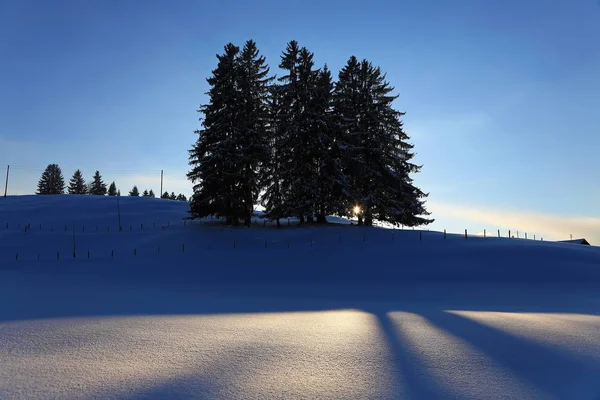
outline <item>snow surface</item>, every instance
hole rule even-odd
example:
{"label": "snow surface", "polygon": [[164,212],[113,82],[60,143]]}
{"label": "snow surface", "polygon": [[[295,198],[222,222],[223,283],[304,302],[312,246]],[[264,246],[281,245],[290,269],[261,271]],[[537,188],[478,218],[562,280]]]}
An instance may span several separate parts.
{"label": "snow surface", "polygon": [[[184,222],[187,203],[157,199],[120,197],[121,233],[115,197],[65,196],[19,196],[0,200],[0,399],[179,399],[215,399],[323,398],[332,399],[457,398],[600,399],[600,248],[529,240],[468,237],[414,230],[391,230],[350,226],[347,221],[324,227],[271,227],[257,217],[253,228],[225,228],[216,221]],[[73,255],[73,222],[75,226],[75,259]]]}

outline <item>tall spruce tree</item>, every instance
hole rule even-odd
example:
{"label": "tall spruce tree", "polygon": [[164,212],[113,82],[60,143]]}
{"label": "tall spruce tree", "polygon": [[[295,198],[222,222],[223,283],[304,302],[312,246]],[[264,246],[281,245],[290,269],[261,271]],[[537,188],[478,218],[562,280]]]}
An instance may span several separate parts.
{"label": "tall spruce tree", "polygon": [[282,94],[282,115],[280,128],[282,136],[280,154],[283,160],[280,174],[283,197],[282,208],[284,216],[297,216],[302,224],[307,219],[312,219],[316,213],[317,185],[317,170],[316,161],[319,143],[319,137],[313,130],[314,121],[317,116],[312,107],[315,94],[318,71],[314,69],[313,54],[305,48],[300,48],[296,41],[290,41],[281,57],[279,67],[285,71],[283,76],[279,78]]}
{"label": "tall spruce tree", "polygon": [[129,193],[129,196],[138,197],[139,197],[139,191],[138,187],[134,185],[132,189]]}
{"label": "tall spruce tree", "polygon": [[38,187],[37,194],[46,195],[63,194],[65,190],[65,184],[63,175],[60,167],[56,164],[49,164],[46,168],[41,177],[38,183]]}
{"label": "tall spruce tree", "polygon": [[413,185],[408,174],[420,171],[420,167],[408,162],[414,155],[411,151],[412,145],[408,143],[409,137],[404,131],[401,118],[404,114],[393,109],[392,103],[397,97],[390,94],[395,89],[389,85],[379,67],[375,67],[366,60],[360,62],[352,56],[340,73],[334,103],[340,123],[339,127],[347,138],[349,152],[343,159],[345,170],[351,186],[351,196],[362,211],[359,215],[359,224],[372,225],[375,219],[395,224],[416,225],[424,225],[433,221],[422,216],[430,214],[425,210],[423,198],[427,196]]}
{"label": "tall spruce tree", "polygon": [[195,132],[199,137],[189,153],[189,162],[192,167],[187,176],[194,184],[190,212],[191,218],[200,218],[212,215],[219,217],[225,217],[227,224],[237,223],[236,206],[239,202],[235,186],[239,170],[235,161],[239,154],[235,146],[235,136],[238,132],[239,107],[237,77],[238,70],[236,66],[239,47],[230,43],[225,46],[225,53],[217,56],[219,65],[212,72],[212,76],[207,79],[210,88],[208,92],[209,102],[201,107],[198,111],[203,114],[202,129]]}
{"label": "tall spruce tree", "polygon": [[234,216],[239,216],[248,227],[251,223],[251,219],[260,191],[260,168],[263,168],[268,159],[267,134],[269,84],[273,79],[269,76],[269,69],[264,56],[260,55],[255,41],[249,40],[245,44],[237,60],[236,67],[237,71],[236,76],[238,80],[238,94],[237,98],[239,103],[238,118],[239,125],[235,139],[237,148],[241,150],[236,161],[240,169],[236,184],[238,196],[242,203],[238,209],[240,214]]}
{"label": "tall spruce tree", "polygon": [[78,168],[74,173],[72,177],[69,182],[68,191],[69,195],[70,194],[82,195],[87,194],[87,189],[85,181],[82,173]]}
{"label": "tall spruce tree", "polygon": [[142,194],[142,197],[149,197],[149,193],[147,189],[146,188]]}
{"label": "tall spruce tree", "polygon": [[260,176],[261,187],[265,189],[261,199],[261,204],[263,205],[265,217],[277,223],[277,227],[280,227],[280,219],[285,217],[283,210],[283,184],[281,172],[285,160],[283,155],[287,154],[284,144],[285,140],[283,128],[284,124],[283,91],[280,85],[274,83],[269,90],[267,134],[267,143],[269,151],[268,158],[266,162],[261,169]]}
{"label": "tall spruce tree", "polygon": [[93,177],[93,179],[89,187],[89,194],[102,196],[106,195],[107,191],[107,186],[103,181],[99,171],[96,171]]}
{"label": "tall spruce tree", "polygon": [[248,226],[260,192],[260,168],[264,167],[268,159],[268,152],[266,135],[268,114],[267,101],[269,90],[269,70],[264,57],[260,55],[255,42],[249,39],[245,44],[241,52],[238,47],[230,43],[225,48],[225,54],[217,56],[219,61],[208,82],[211,87],[208,93],[209,103],[201,107],[199,111],[204,115],[202,129],[195,132],[200,136],[190,152],[190,164],[193,168],[188,174],[188,178],[194,182],[194,193],[191,200],[191,217],[200,218],[209,215],[224,216],[227,224],[237,225],[241,219]]}
{"label": "tall spruce tree", "polygon": [[149,191],[148,197],[155,198],[155,194],[152,189]]}
{"label": "tall spruce tree", "polygon": [[187,200],[186,196],[180,193],[179,196],[178,194],[176,200],[181,201],[187,201]]}
{"label": "tall spruce tree", "polygon": [[166,190],[161,196],[162,199],[170,199],[170,196],[168,192]]}
{"label": "tall spruce tree", "polygon": [[117,196],[118,193],[117,190],[115,182],[113,181],[110,185],[108,189],[108,196]]}
{"label": "tall spruce tree", "polygon": [[317,222],[326,223],[326,215],[338,215],[343,216],[347,215],[349,207],[348,197],[349,187],[340,158],[343,154],[344,143],[340,142],[339,131],[333,111],[333,90],[334,86],[331,73],[326,64],[318,75],[315,90],[313,94],[311,107],[313,116],[312,125],[312,130],[316,136],[317,141],[314,142],[313,156],[315,160],[316,182],[316,196],[315,201]]}
{"label": "tall spruce tree", "polygon": [[170,200],[177,200],[177,197],[174,192],[172,192],[169,197]]}

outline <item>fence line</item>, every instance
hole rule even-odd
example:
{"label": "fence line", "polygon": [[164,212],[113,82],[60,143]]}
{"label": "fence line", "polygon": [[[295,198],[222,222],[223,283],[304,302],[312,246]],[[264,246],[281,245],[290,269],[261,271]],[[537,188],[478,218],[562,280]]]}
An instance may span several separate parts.
{"label": "fence line", "polygon": [[[53,250],[48,249],[40,250],[29,248],[20,248],[16,250],[6,250],[0,261],[13,257],[13,261],[42,261],[74,259],[109,259],[129,257],[157,257],[183,253],[199,254],[205,251],[263,249],[303,249],[324,246],[328,248],[352,246],[359,242],[380,245],[395,243],[399,232],[402,236],[402,241],[409,244],[409,240],[420,243],[431,241],[435,236],[439,240],[465,241],[472,238],[485,239],[492,239],[497,237],[488,235],[485,229],[482,235],[471,235],[466,228],[463,234],[448,234],[446,229],[442,232],[406,229],[373,230],[363,227],[361,232],[351,233],[338,231],[326,236],[321,236],[316,240],[312,232],[302,239],[287,238],[279,240],[261,238],[247,239],[240,236],[229,238],[229,245],[225,239],[204,240],[200,242],[187,239],[169,243],[157,243],[141,247],[136,246],[128,247],[120,243],[114,244],[88,245],[79,243],[76,248],[76,240],[85,237],[92,237],[98,234],[109,234],[114,239],[120,234],[118,227],[112,226],[64,224],[58,226],[50,225],[50,229],[45,229],[43,224],[34,225],[28,222],[27,224],[14,224],[15,228],[26,234],[38,232],[50,232],[67,239],[64,243],[55,245],[60,248]],[[153,223],[149,224],[141,223],[137,226],[129,225],[129,231],[152,231],[164,230],[170,227],[188,227],[210,223],[210,221],[181,220],[173,223],[169,221],[162,224]],[[265,226],[267,221],[257,218],[253,220],[254,225]],[[522,240],[536,240],[536,235],[532,239],[526,235]],[[275,225],[271,224],[267,229],[273,231]],[[506,238],[514,238],[509,230]],[[11,225],[7,222],[4,229],[10,229]],[[498,237],[502,238],[500,230],[497,230]],[[248,228],[240,227],[240,232]],[[68,241],[72,237],[72,247]],[[342,229],[345,225],[336,225]],[[316,226],[307,225],[308,228]]]}
{"label": "fence line", "polygon": [[[77,225],[75,220],[71,223],[32,223],[29,221],[26,223],[13,223],[5,222],[4,229],[20,230],[24,232],[37,231],[49,231],[53,232],[58,231],[71,232],[74,230],[82,233],[130,231],[144,231],[165,229],[172,226],[183,226],[204,225],[208,224],[225,227],[224,220],[211,217],[207,217],[211,220],[206,219],[202,220],[183,219],[172,221],[160,222],[153,221],[150,223],[143,221],[132,223],[122,224],[119,229],[119,224],[81,224]],[[274,228],[277,222],[257,217],[251,219],[251,226]],[[298,225],[296,219],[292,218],[286,218],[279,229],[294,225],[294,227],[317,228],[323,226],[318,224],[310,224]],[[473,237],[494,237],[488,235],[485,228],[481,234],[470,234],[466,228],[464,231],[464,238]],[[330,226],[334,225],[338,227],[353,226],[357,228],[369,229],[369,227],[361,226],[352,223],[340,224],[330,223]],[[512,231],[508,229],[506,238],[521,238],[518,231]],[[409,228],[383,228],[390,231],[415,231],[415,227]],[[242,224],[236,227],[227,227],[230,229],[243,229],[247,227]],[[417,229],[416,231],[427,232],[438,232],[427,229]],[[497,229],[497,238],[503,237],[500,229]],[[526,231],[524,233],[524,239],[531,239]],[[443,233],[445,239],[448,231],[445,229],[439,233]],[[536,240],[537,235],[533,234],[533,240]],[[510,234],[516,232],[516,237]]]}

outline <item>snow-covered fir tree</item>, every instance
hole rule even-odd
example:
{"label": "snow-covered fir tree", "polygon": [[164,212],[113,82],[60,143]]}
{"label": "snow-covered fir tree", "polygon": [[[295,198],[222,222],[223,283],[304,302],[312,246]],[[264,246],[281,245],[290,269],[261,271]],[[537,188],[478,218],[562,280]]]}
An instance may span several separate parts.
{"label": "snow-covered fir tree", "polygon": [[69,182],[68,191],[69,194],[73,194],[82,195],[87,194],[87,187],[82,173],[78,168],[74,173],[72,177]]}
{"label": "snow-covered fir tree", "polygon": [[425,194],[413,186],[408,174],[418,172],[420,167],[410,163],[412,145],[408,143],[409,137],[404,131],[401,118],[404,114],[393,109],[392,104],[397,97],[390,94],[395,89],[389,85],[379,67],[375,67],[366,60],[360,62],[352,56],[340,73],[336,88],[335,105],[340,124],[339,128],[343,130],[348,141],[348,155],[342,159],[349,179],[352,197],[360,209],[359,224],[372,225],[374,219],[411,226],[428,224],[433,221],[418,215],[428,215],[423,202]]}
{"label": "snow-covered fir tree", "polygon": [[204,116],[201,130],[195,132],[200,136],[190,152],[190,164],[193,168],[188,174],[188,178],[195,184],[191,204],[191,216],[197,218],[213,215],[225,217],[227,224],[237,225],[241,219],[248,226],[260,192],[260,168],[266,163],[268,156],[266,142],[267,106],[269,71],[265,58],[260,55],[255,43],[251,40],[246,42],[241,52],[238,47],[230,43],[225,48],[225,54],[217,56],[219,61],[208,82],[211,87],[208,93],[209,102],[199,110]]}
{"label": "snow-covered fir tree", "polygon": [[225,53],[217,56],[218,60],[217,68],[212,71],[212,76],[207,79],[210,88],[208,94],[209,99],[208,104],[202,105],[198,111],[203,114],[202,129],[195,131],[199,136],[195,144],[189,152],[189,162],[192,167],[187,176],[194,184],[190,212],[192,218],[200,218],[212,215],[219,217],[225,217],[228,224],[234,223],[235,205],[240,201],[236,197],[235,184],[239,171],[235,162],[235,158],[238,154],[234,144],[234,136],[237,132],[237,128],[239,107],[237,81],[237,58],[240,48],[230,43],[225,46]]}
{"label": "snow-covered fir tree", "polygon": [[283,216],[296,216],[302,224],[305,220],[312,220],[316,212],[316,199],[318,198],[316,157],[319,152],[319,137],[313,130],[316,116],[312,108],[313,104],[312,100],[315,94],[318,71],[314,69],[313,54],[305,48],[300,48],[296,41],[290,41],[287,46],[286,51],[282,54],[279,66],[285,74],[278,79],[280,83],[282,107],[280,125],[282,140],[278,143],[282,146],[279,153],[282,159],[280,175],[283,198],[282,207]]}
{"label": "snow-covered fir tree", "polygon": [[240,173],[237,177],[236,186],[241,205],[234,208],[240,212],[232,216],[241,218],[248,227],[251,222],[251,218],[260,193],[260,170],[268,160],[267,133],[269,83],[273,78],[269,77],[269,69],[264,56],[260,55],[255,42],[249,39],[245,44],[237,59],[236,68],[238,94],[236,98],[239,103],[238,116],[239,125],[234,139],[236,148],[240,150],[235,163],[239,165]]}
{"label": "snow-covered fir tree", "polygon": [[321,223],[326,222],[326,215],[337,215],[344,216],[348,214],[349,206],[348,196],[349,188],[340,158],[342,157],[344,145],[340,140],[339,133],[333,111],[333,90],[334,86],[331,73],[326,64],[319,72],[312,98],[311,110],[313,115],[311,128],[316,138],[313,154],[315,165],[316,188],[315,195],[315,209],[317,221]]}
{"label": "snow-covered fir tree", "polygon": [[280,227],[280,219],[285,217],[283,210],[283,185],[281,173],[286,152],[283,143],[285,139],[283,128],[284,124],[283,117],[283,92],[280,85],[275,84],[270,87],[269,92],[267,126],[267,144],[269,151],[268,158],[266,162],[260,170],[260,182],[264,192],[260,200],[264,208],[264,213],[265,217],[277,223],[277,227]]}
{"label": "snow-covered fir tree", "polygon": [[41,177],[38,183],[38,187],[37,194],[46,195],[63,194],[65,190],[65,184],[63,175],[60,167],[56,164],[49,164],[46,168]]}
{"label": "snow-covered fir tree", "polygon": [[94,195],[99,195],[101,196],[106,195],[107,191],[107,186],[103,181],[99,171],[96,171],[93,177],[93,179],[89,186],[89,194]]}
{"label": "snow-covered fir tree", "polygon": [[109,185],[108,192],[108,196],[117,196],[118,193],[117,190],[115,182],[114,181]]}

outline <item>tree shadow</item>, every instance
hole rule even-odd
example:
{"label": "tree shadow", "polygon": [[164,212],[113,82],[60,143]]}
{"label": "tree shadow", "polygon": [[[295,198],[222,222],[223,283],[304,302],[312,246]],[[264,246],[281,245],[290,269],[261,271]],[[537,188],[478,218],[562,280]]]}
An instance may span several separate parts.
{"label": "tree shadow", "polygon": [[[403,396],[398,393],[389,393],[390,397],[436,399],[452,396],[428,372],[427,367],[411,350],[403,338],[398,335],[387,313],[395,311],[403,311],[422,316],[439,329],[475,347],[505,368],[537,388],[560,398],[590,398],[589,394],[598,390],[600,385],[593,386],[600,374],[600,366],[591,364],[530,340],[513,335],[445,311],[451,309],[470,311],[532,312],[555,312],[600,315],[599,297],[593,286],[582,292],[580,286],[558,292],[556,287],[466,286],[449,290],[447,285],[428,284],[424,286],[403,285],[211,285],[134,285],[130,283],[110,286],[102,285],[87,287],[85,281],[68,282],[57,290],[43,278],[41,282],[24,291],[25,286],[17,284],[14,289],[4,285],[0,297],[0,302],[12,302],[10,307],[0,307],[0,322],[25,321],[43,319],[101,316],[106,317],[152,315],[200,315],[282,313],[351,309],[364,311],[373,314],[384,337],[392,360],[392,375],[399,378],[404,389]],[[208,378],[195,374],[172,377],[134,390],[127,398],[132,400],[159,398],[199,398],[198,393],[218,394],[219,376]],[[62,348],[58,342],[55,347],[62,351],[69,351],[68,343]],[[24,281],[29,281],[31,276],[23,276]],[[226,358],[215,363],[228,363]]]}
{"label": "tree shadow", "polygon": [[392,322],[388,316],[386,309],[372,309],[368,311],[372,313],[377,317],[378,323],[385,337],[391,354],[394,360],[395,375],[401,377],[405,392],[403,398],[412,399],[445,399],[450,398],[450,394],[445,391],[437,382],[432,381],[426,369],[424,364],[420,362],[412,355],[405,342],[398,337]]}
{"label": "tree shadow", "polygon": [[[435,326],[451,335],[472,345],[511,371],[517,376],[526,380],[534,386],[559,398],[590,398],[591,393],[600,394],[600,384],[597,379],[600,375],[600,365],[585,362],[577,358],[530,340],[484,325],[462,316],[440,310],[420,310],[420,315],[424,317]],[[570,382],[569,386],[564,384]]]}

